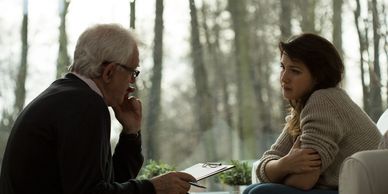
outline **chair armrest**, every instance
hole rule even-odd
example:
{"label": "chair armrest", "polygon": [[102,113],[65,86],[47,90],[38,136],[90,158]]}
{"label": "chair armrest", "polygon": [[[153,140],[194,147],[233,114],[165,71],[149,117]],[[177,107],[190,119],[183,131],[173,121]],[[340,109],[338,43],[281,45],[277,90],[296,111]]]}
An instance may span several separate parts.
{"label": "chair armrest", "polygon": [[388,150],[372,150],[368,151],[364,151],[358,152],[349,157],[345,159],[342,165],[340,170],[339,181],[339,193],[344,194],[375,194],[388,193],[388,188],[386,178],[388,175]]}
{"label": "chair armrest", "polygon": [[256,172],[259,165],[261,161],[259,160],[257,161],[255,161],[252,165],[251,178],[252,184],[260,183],[260,181],[257,177],[257,176]]}

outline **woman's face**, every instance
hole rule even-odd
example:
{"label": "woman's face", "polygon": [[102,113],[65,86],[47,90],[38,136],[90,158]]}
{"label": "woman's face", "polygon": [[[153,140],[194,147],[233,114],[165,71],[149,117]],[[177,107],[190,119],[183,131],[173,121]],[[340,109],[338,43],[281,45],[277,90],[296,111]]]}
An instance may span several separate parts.
{"label": "woman's face", "polygon": [[315,85],[315,81],[311,74],[309,70],[303,62],[299,61],[292,61],[285,52],[284,54],[283,52],[281,60],[281,66],[282,70],[280,74],[280,79],[282,90],[283,97],[289,100],[298,100],[311,91]]}

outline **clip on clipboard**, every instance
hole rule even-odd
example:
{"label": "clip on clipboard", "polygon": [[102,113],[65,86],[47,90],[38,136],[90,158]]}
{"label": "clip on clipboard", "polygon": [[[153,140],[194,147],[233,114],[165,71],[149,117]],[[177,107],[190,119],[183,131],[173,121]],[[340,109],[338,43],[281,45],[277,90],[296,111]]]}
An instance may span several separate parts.
{"label": "clip on clipboard", "polygon": [[208,162],[206,163],[199,163],[192,166],[181,171],[189,174],[193,176],[198,181],[199,181],[206,178],[211,176],[222,172],[230,169],[234,167],[234,165],[224,165],[220,163]]}

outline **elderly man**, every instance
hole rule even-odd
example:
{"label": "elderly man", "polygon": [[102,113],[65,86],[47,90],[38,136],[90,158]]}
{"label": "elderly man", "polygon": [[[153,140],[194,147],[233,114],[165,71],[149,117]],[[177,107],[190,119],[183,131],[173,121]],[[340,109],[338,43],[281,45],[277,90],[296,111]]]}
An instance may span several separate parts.
{"label": "elderly man", "polygon": [[[21,112],[13,127],[4,156],[0,180],[0,193],[7,194],[45,193],[50,194],[62,193],[69,194],[95,193],[164,194],[186,194],[190,187],[189,181],[196,181],[191,175],[179,172],[170,173],[147,180],[139,180],[135,179],[143,163],[143,157],[141,153],[141,136],[140,132],[142,115],[141,101],[128,95],[135,90],[128,85],[134,83],[138,75],[139,57],[137,45],[135,40],[129,31],[115,24],[105,24],[91,27],[80,35],[74,53],[74,61],[70,68],[70,72],[63,78],[56,80]],[[123,127],[119,140],[112,157],[110,145],[110,133],[111,123],[108,106],[112,107],[116,117]]]}

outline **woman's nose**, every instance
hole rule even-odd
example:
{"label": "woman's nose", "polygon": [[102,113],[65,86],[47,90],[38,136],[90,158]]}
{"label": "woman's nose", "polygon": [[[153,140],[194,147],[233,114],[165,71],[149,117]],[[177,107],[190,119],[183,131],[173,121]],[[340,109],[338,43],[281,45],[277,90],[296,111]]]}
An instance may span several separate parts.
{"label": "woman's nose", "polygon": [[281,74],[280,80],[282,81],[280,82],[287,83],[289,78],[288,79],[288,75],[287,71],[283,71]]}

